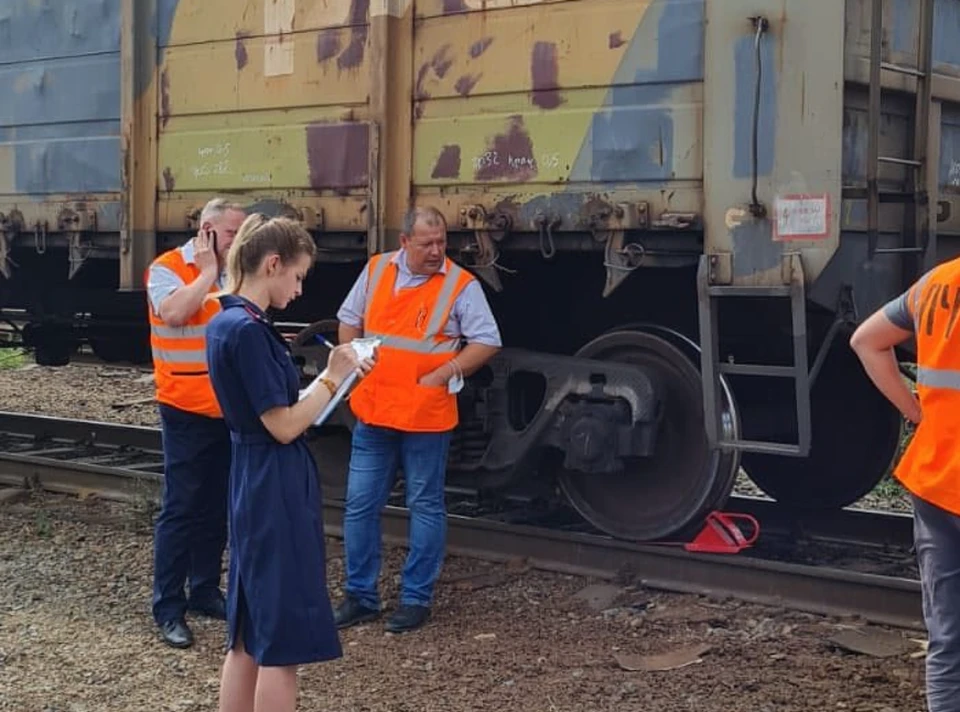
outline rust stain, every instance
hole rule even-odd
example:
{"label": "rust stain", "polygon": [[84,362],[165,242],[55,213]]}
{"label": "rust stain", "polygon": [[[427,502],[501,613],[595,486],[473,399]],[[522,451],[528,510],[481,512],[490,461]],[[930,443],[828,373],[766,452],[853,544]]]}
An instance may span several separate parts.
{"label": "rust stain", "polygon": [[558,71],[558,56],[556,43],[537,41],[534,46],[531,57],[532,99],[533,103],[543,109],[556,109],[562,102],[559,92]]}
{"label": "rust stain", "polygon": [[505,133],[496,135],[490,143],[486,155],[475,171],[475,180],[509,179],[516,181],[526,181],[536,176],[538,171],[531,138],[524,125],[523,117],[519,115],[510,116],[509,125]]}
{"label": "rust stain", "polygon": [[368,157],[369,151],[369,133],[365,124],[357,123],[316,123],[307,126],[306,137],[310,184],[315,191],[331,189],[340,194],[346,194],[350,188],[366,186],[369,179]]}
{"label": "rust stain", "polygon": [[455,89],[460,95],[465,97],[468,96],[483,74],[477,74],[475,75],[464,75],[458,79],[455,85]]}
{"label": "rust stain", "polygon": [[435,179],[441,178],[450,179],[455,179],[459,177],[461,162],[461,147],[458,145],[444,145],[432,171],[431,177]]}
{"label": "rust stain", "polygon": [[443,13],[447,14],[460,12],[464,12],[468,10],[465,0],[443,0]]}
{"label": "rust stain", "polygon": [[341,49],[340,33],[335,29],[324,29],[318,35],[316,49],[317,62],[321,63],[326,61],[337,55]]}
{"label": "rust stain", "polygon": [[241,31],[236,33],[235,50],[236,67],[238,71],[243,69],[246,65],[248,61],[248,54],[246,50],[244,40],[249,34],[245,32]]}
{"label": "rust stain", "polygon": [[616,31],[616,32],[609,34],[608,45],[610,49],[615,49],[620,47],[625,44],[621,31]]}
{"label": "rust stain", "polygon": [[368,27],[365,23],[368,15],[370,0],[351,0],[351,5],[348,22],[351,26],[351,40],[347,47],[338,58],[337,63],[339,70],[352,69],[362,64],[368,31]]}
{"label": "rust stain", "polygon": [[169,166],[164,168],[163,175],[164,182],[165,188],[168,193],[173,191],[175,186],[175,179],[172,172],[171,168]]}
{"label": "rust stain", "polygon": [[161,73],[160,81],[161,95],[161,109],[160,114],[161,122],[161,126],[165,127],[168,121],[170,113],[169,80],[168,74],[165,68]]}
{"label": "rust stain", "polygon": [[473,43],[469,49],[470,56],[475,59],[481,56],[493,42],[493,37],[485,37]]}

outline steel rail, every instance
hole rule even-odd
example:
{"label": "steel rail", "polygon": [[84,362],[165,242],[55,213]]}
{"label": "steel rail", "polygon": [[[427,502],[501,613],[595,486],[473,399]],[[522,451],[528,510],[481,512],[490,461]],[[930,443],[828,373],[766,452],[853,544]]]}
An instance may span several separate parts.
{"label": "steel rail", "polygon": [[[911,515],[886,511],[850,509],[820,512],[795,512],[769,499],[736,495],[729,498],[725,511],[750,514],[760,521],[763,535],[877,546],[894,546],[909,550],[913,541],[913,523]],[[106,446],[131,447],[158,453],[162,450],[161,431],[156,427],[133,426],[0,411],[0,434],[9,433],[27,436],[98,443]]]}
{"label": "steel rail", "polygon": [[[725,597],[828,615],[856,615],[873,622],[920,629],[922,622],[919,581],[764,560],[744,556],[691,554],[680,547],[635,544],[592,534],[569,533],[452,515],[448,519],[448,552],[498,562],[524,557],[533,568],[614,580],[626,575],[647,588]],[[127,500],[148,495],[156,496],[162,484],[162,475],[143,471],[60,460],[30,454],[0,453],[0,484],[37,486],[49,491],[75,494],[83,490],[96,491],[101,497]],[[387,507],[383,516],[384,539],[390,543],[405,544],[409,512],[399,507]],[[323,518],[327,534],[342,537],[343,502],[329,501],[324,504]],[[89,426],[76,432],[90,433]]]}

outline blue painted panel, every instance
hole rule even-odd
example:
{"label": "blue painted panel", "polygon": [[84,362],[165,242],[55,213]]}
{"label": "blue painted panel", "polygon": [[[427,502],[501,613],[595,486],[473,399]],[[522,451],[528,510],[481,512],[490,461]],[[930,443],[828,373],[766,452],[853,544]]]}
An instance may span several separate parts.
{"label": "blue painted panel", "polygon": [[[672,155],[674,126],[668,99],[678,83],[703,82],[704,23],[705,19],[704,0],[654,0],[636,30],[617,70],[601,110],[597,111],[571,172],[571,181],[668,180],[673,177]],[[656,64],[650,67],[649,52],[651,46],[657,46]],[[663,164],[657,158],[662,151]]]}
{"label": "blue painted panel", "polygon": [[14,193],[24,195],[113,192],[121,190],[120,165],[120,120],[119,0],[8,0],[0,3],[0,95],[9,99],[0,102],[0,147],[11,149],[4,152],[12,160]]}
{"label": "blue painted panel", "polygon": [[948,64],[960,70],[960,0],[938,0],[935,5],[934,32],[933,50],[934,64]]}
{"label": "blue painted panel", "polygon": [[97,53],[120,53],[120,0],[1,0],[0,5],[0,64]]}

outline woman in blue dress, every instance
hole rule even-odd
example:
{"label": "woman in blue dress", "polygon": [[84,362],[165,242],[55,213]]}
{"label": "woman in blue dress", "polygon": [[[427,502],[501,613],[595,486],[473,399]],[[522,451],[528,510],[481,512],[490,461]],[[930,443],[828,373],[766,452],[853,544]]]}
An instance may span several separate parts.
{"label": "woman in blue dress", "polygon": [[340,383],[355,370],[364,376],[373,365],[369,360],[360,363],[349,344],[333,348],[319,387],[299,402],[299,377],[288,346],[265,313],[268,308],[282,309],[298,296],[317,249],[311,237],[295,222],[281,218],[269,219],[255,213],[244,222],[227,256],[228,286],[220,298],[223,309],[207,326],[207,354],[210,377],[232,437],[229,514],[230,559],[227,598],[228,643],[221,681],[220,712],[294,711],[297,703],[297,665],[339,658],[342,653],[326,585],[321,502],[316,465],[302,435],[331,399]]}

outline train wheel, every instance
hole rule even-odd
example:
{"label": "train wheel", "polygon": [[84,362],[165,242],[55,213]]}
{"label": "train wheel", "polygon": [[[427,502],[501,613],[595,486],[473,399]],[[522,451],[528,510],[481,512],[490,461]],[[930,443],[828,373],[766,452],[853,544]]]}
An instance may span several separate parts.
{"label": "train wheel", "polygon": [[[341,500],[345,498],[347,478],[351,448],[351,434],[355,419],[347,404],[342,404],[321,429],[310,429],[307,436],[308,445],[317,463],[324,498]],[[305,386],[325,368],[329,350],[317,337],[325,338],[332,344],[338,344],[338,321],[331,319],[316,322],[300,331],[291,343],[292,352],[301,374],[301,388]]]}
{"label": "train wheel", "polygon": [[[752,453],[743,454],[743,466],[752,480],[769,496],[788,507],[799,510],[837,509],[850,505],[872,490],[889,469],[897,453],[902,431],[902,418],[870,381],[844,338],[838,337],[833,343],[811,393],[812,445],[809,457],[799,458]],[[734,384],[742,409],[745,437],[796,442],[793,392],[771,391],[754,379],[752,384],[744,379]]]}
{"label": "train wheel", "polygon": [[[729,494],[738,470],[736,457],[709,448],[704,430],[699,369],[691,357],[691,344],[678,334],[664,330],[662,336],[639,330],[621,330],[607,333],[585,345],[577,354],[581,357],[639,365],[650,371],[663,398],[661,423],[654,456],[629,460],[624,471],[614,474],[588,474],[566,470],[559,472],[559,485],[572,506],[591,524],[615,537],[633,540],[654,540],[684,534],[700,523],[703,517]],[[727,389],[725,429],[732,438],[739,431],[739,421],[732,395]]]}

